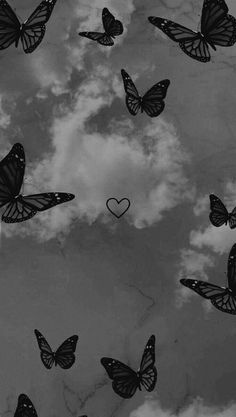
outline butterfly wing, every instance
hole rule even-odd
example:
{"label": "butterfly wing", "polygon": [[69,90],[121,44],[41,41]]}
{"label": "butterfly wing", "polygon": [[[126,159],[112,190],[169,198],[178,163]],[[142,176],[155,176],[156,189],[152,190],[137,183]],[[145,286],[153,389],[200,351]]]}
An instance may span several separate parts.
{"label": "butterfly wing", "polygon": [[170,20],[152,16],[148,18],[149,22],[156,26],[166,34],[169,38],[178,43],[181,48],[188,56],[201,62],[206,62],[210,61],[210,56],[208,44],[200,34]]}
{"label": "butterfly wing", "polygon": [[236,244],[234,244],[231,249],[229,255],[228,259],[227,270],[228,286],[231,291],[233,291],[233,293],[236,293]]}
{"label": "butterfly wing", "polygon": [[12,148],[10,152],[0,161],[0,208],[6,204],[19,194],[22,184],[24,176],[25,166],[25,157],[24,150],[22,144],[16,143]]}
{"label": "butterfly wing", "polygon": [[78,335],[74,335],[67,339],[60,345],[55,354],[55,363],[60,365],[60,367],[64,369],[68,369],[73,365],[75,361],[75,357],[74,352],[75,352],[78,339]]}
{"label": "butterfly wing", "polygon": [[212,45],[214,48],[214,45],[227,46],[232,46],[236,41],[236,19],[232,16],[228,15],[228,8],[224,0],[204,0],[202,11],[201,24],[201,31],[202,33]]}
{"label": "butterfly wing", "polygon": [[143,97],[141,106],[146,113],[151,117],[155,117],[157,116],[164,110],[165,104],[163,100],[166,96],[167,90],[169,86],[170,82],[168,79],[166,79],[154,85]]}
{"label": "butterfly wing", "polygon": [[112,37],[118,36],[122,34],[123,32],[123,27],[122,23],[118,20],[116,20],[109,10],[107,8],[103,8],[102,17],[103,24],[106,34]]}
{"label": "butterfly wing", "polygon": [[6,0],[0,0],[0,50],[2,50],[9,47],[13,42],[18,43],[19,37],[20,39],[20,31],[21,25],[16,15]]}
{"label": "butterfly wing", "polygon": [[223,224],[227,224],[227,222],[229,219],[229,214],[225,206],[219,198],[213,194],[210,194],[209,199],[210,197],[210,209],[211,211],[209,215],[209,218],[211,222],[214,226],[219,227],[223,225]]}
{"label": "butterfly wing", "polygon": [[79,32],[79,35],[90,39],[96,41],[102,45],[109,46],[115,45],[110,35],[106,34],[107,33],[95,32]]}
{"label": "butterfly wing", "polygon": [[37,413],[31,401],[28,397],[28,396],[24,394],[20,394],[18,398],[18,402],[17,407],[14,414],[14,417],[37,417]]}
{"label": "butterfly wing", "polygon": [[32,53],[38,46],[41,42],[45,34],[46,28],[45,24],[46,24],[50,17],[57,0],[43,0],[35,10],[26,21],[23,26],[21,36],[22,45],[25,53]]}
{"label": "butterfly wing", "polygon": [[234,229],[236,226],[236,207],[235,207],[232,212],[228,214],[229,221],[229,225],[231,229]]}
{"label": "butterfly wing", "polygon": [[21,222],[27,220],[31,218],[38,212],[44,211],[53,207],[59,204],[67,202],[75,198],[74,194],[64,193],[40,193],[42,194],[37,194],[25,196],[20,196],[8,204],[2,216],[2,220],[7,223],[14,223]]}
{"label": "butterfly wing", "polygon": [[157,379],[157,370],[155,366],[154,367],[155,361],[155,337],[153,334],[149,339],[144,350],[140,366],[140,370],[139,371],[141,383],[145,388],[148,392],[152,392],[155,387]]}
{"label": "butterfly wing", "polygon": [[36,329],[35,328],[34,332],[36,336],[40,352],[41,359],[44,365],[47,369],[51,369],[52,366],[54,362],[54,355],[51,348],[46,340],[42,334]]}
{"label": "butterfly wing", "polygon": [[139,380],[136,372],[126,365],[119,361],[108,357],[104,357],[101,359],[101,363],[104,367],[108,374],[109,378],[113,380],[112,385],[113,389],[117,394],[123,398],[131,398],[135,393],[139,385]]}
{"label": "butterfly wing", "polygon": [[121,73],[122,77],[126,94],[126,104],[129,111],[131,115],[136,115],[141,107],[141,106],[140,102],[141,98],[131,78],[127,72],[123,69],[122,68]]}
{"label": "butterfly wing", "polygon": [[189,279],[181,279],[180,281],[182,285],[183,285],[191,289],[204,298],[208,299],[212,299],[218,296],[220,296],[224,295],[227,291],[227,289],[223,287],[220,287],[216,285],[204,281]]}
{"label": "butterfly wing", "polygon": [[236,298],[233,294],[232,292],[227,289],[226,289],[225,293],[221,295],[217,296],[211,300],[211,302],[215,308],[216,307],[219,310],[226,313],[236,315]]}

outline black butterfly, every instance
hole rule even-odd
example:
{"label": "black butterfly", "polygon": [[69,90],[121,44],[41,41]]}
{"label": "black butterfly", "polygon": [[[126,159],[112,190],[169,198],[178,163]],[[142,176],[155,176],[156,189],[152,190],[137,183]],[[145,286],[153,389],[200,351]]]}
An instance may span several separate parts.
{"label": "black butterfly", "polygon": [[180,282],[185,286],[191,289],[203,297],[210,300],[213,305],[218,309],[226,313],[232,314],[236,315],[236,244],[234,244],[229,254],[227,272],[228,284],[228,288],[218,286],[207,282],[190,279],[181,279]]}
{"label": "black butterfly", "polygon": [[96,41],[102,45],[108,46],[112,46],[114,43],[113,38],[123,33],[123,27],[122,23],[118,20],[116,20],[109,10],[107,8],[103,8],[102,15],[102,19],[103,25],[105,32],[79,32],[79,35],[90,39]]}
{"label": "black butterfly", "polygon": [[231,213],[228,212],[225,206],[221,200],[216,196],[213,194],[209,195],[210,201],[210,207],[211,213],[210,211],[209,217],[211,222],[214,226],[219,227],[223,225],[224,223],[226,226],[228,221],[231,229],[235,228],[236,226],[236,206]]}
{"label": "black butterfly", "polygon": [[151,392],[155,388],[157,377],[157,371],[154,365],[155,361],[155,337],[153,334],[149,339],[146,345],[142,358],[139,370],[137,372],[133,371],[130,367],[117,360],[107,357],[103,357],[101,360],[102,365],[104,366],[108,374],[109,378],[113,380],[112,385],[115,392],[120,396],[127,399],[132,397],[135,393],[137,389],[141,390],[141,385],[143,385],[147,391]]}
{"label": "black butterfly", "polygon": [[19,194],[23,182],[25,167],[25,157],[23,145],[16,143],[4,159],[0,161],[0,208],[6,205],[6,207],[2,215],[2,220],[7,223],[12,223],[21,222],[30,219],[37,213],[51,208],[57,205],[71,200],[75,197],[73,194],[63,193],[46,193],[23,196],[24,195]]}
{"label": "black butterfly", "polygon": [[163,100],[166,96],[167,90],[169,86],[170,82],[168,79],[163,80],[155,85],[150,89],[147,92],[143,97],[140,96],[131,78],[126,71],[122,68],[121,73],[123,79],[124,87],[126,94],[126,104],[129,111],[132,115],[136,115],[139,110],[144,111],[151,117],[155,117],[162,113],[163,109],[164,111],[165,104]]}
{"label": "black butterfly", "polygon": [[232,16],[228,14],[228,8],[224,0],[204,0],[201,19],[201,32],[196,32],[189,29],[170,20],[152,16],[148,18],[151,23],[160,29],[170,38],[174,41],[179,43],[179,45],[186,54],[192,58],[202,62],[208,62],[211,58],[209,50],[209,46],[214,50],[216,50],[215,44],[226,47],[234,45],[236,41],[236,19]]}
{"label": "black butterfly", "polygon": [[28,396],[24,394],[20,394],[18,398],[18,402],[16,410],[14,414],[14,417],[37,417],[37,413],[34,407],[34,406]]}
{"label": "black butterfly", "polygon": [[41,351],[40,355],[43,363],[47,369],[51,369],[51,368],[55,362],[55,366],[59,365],[62,369],[69,369],[73,365],[75,361],[75,357],[74,352],[75,352],[78,339],[78,335],[74,335],[64,341],[54,353],[46,340],[42,334],[36,329],[34,331],[36,336],[40,351]]}
{"label": "black butterfly", "polygon": [[35,10],[25,22],[21,24],[16,15],[6,0],[0,0],[0,50],[7,48],[14,43],[17,48],[20,39],[25,53],[32,53],[41,42],[45,34],[46,29],[45,24],[49,19],[57,0],[43,0]]}

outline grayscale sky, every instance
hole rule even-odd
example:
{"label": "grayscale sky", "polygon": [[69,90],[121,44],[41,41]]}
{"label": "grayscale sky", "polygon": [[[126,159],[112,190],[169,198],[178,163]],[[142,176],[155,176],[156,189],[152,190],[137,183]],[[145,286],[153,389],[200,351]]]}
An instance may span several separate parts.
{"label": "grayscale sky", "polygon": [[[26,393],[35,405],[39,417],[77,417],[84,413],[90,417],[167,417],[180,415],[184,417],[234,417],[236,410],[236,317],[219,312],[207,302],[179,284],[179,278],[186,277],[207,280],[225,286],[228,253],[236,238],[235,232],[224,226],[218,229],[209,224],[209,193],[216,193],[231,210],[236,203],[236,47],[212,50],[212,62],[205,64],[193,60],[183,53],[178,46],[147,21],[150,15],[166,17],[194,29],[198,27],[203,2],[194,0],[58,0],[48,24],[44,40],[33,54],[25,55],[20,45],[0,52],[0,158],[4,157],[15,142],[23,143],[27,165],[23,192],[67,191],[76,194],[76,199],[37,216],[23,224],[8,225],[1,223],[0,268],[0,412],[2,417],[13,417],[19,393]],[[124,400],[116,395],[100,362],[101,356],[112,356],[137,369],[146,343],[151,333],[156,335],[157,386],[153,393],[139,392],[130,400]],[[153,120],[143,113],[133,118],[127,111],[120,71],[122,67],[131,75],[141,93],[162,79],[169,78],[171,83],[167,93],[165,111]],[[40,330],[54,349],[71,334],[79,334],[75,365],[67,371],[55,367],[49,371],[42,365],[34,332],[35,327]],[[78,31],[101,28],[102,7],[108,7],[113,14],[123,22],[125,30],[112,48],[106,48],[79,36]],[[126,214],[118,220],[108,212],[105,202],[110,197],[129,198],[132,204]],[[38,4],[39,0],[8,0],[18,15],[25,20]],[[236,3],[228,0],[229,12],[236,17]]]}

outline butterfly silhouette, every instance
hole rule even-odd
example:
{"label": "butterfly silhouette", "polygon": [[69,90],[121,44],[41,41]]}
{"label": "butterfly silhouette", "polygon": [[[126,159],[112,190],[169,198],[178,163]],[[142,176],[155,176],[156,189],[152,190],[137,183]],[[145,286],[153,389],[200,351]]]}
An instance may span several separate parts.
{"label": "butterfly silhouette", "polygon": [[59,365],[62,369],[68,369],[74,364],[75,360],[75,356],[74,352],[75,352],[78,339],[78,335],[73,335],[64,341],[54,353],[46,340],[42,334],[35,328],[34,332],[36,336],[40,351],[41,360],[47,369],[51,369],[51,368],[55,362],[55,366]]}
{"label": "butterfly silhouette", "polygon": [[9,223],[21,222],[30,219],[37,213],[51,208],[59,204],[72,200],[75,196],[72,194],[56,192],[52,193],[44,193],[24,196],[19,194],[23,183],[25,167],[25,157],[23,145],[16,143],[6,157],[0,161],[0,208],[6,205],[6,206],[2,215],[2,221]]}
{"label": "butterfly silhouette", "polygon": [[236,315],[236,244],[234,244],[229,254],[228,261],[227,272],[228,284],[228,288],[218,286],[204,281],[189,279],[181,279],[180,282],[185,286],[191,289],[204,298],[209,299],[213,305],[215,307],[221,311],[227,313],[231,314]]}
{"label": "butterfly silhouette", "polygon": [[170,82],[168,79],[163,80],[156,84],[150,89],[147,92],[143,97],[140,96],[131,78],[127,72],[122,68],[121,73],[123,79],[124,87],[126,94],[126,104],[129,111],[133,116],[137,114],[139,110],[144,111],[151,117],[155,117],[159,115],[164,110],[165,104],[163,100],[166,96],[167,90],[169,86]]}
{"label": "butterfly silhouette", "polygon": [[25,22],[21,24],[15,13],[6,0],[0,0],[0,50],[7,48],[14,43],[17,48],[20,40],[21,40],[22,46],[25,53],[32,53],[41,42],[45,34],[46,28],[45,24],[49,19],[57,0],[43,0],[35,10]]}
{"label": "butterfly silhouette", "polygon": [[211,222],[214,226],[219,227],[223,225],[224,223],[226,226],[228,221],[231,229],[235,228],[236,226],[236,206],[231,213],[228,212],[225,206],[221,200],[216,196],[214,194],[210,194],[209,199],[210,197],[210,207],[211,213],[210,211],[209,217]]}
{"label": "butterfly silhouette", "polygon": [[228,8],[224,0],[204,0],[201,18],[201,32],[195,32],[181,25],[170,20],[152,16],[147,18],[151,23],[163,31],[169,38],[178,43],[181,48],[188,56],[201,62],[208,62],[211,58],[209,50],[209,46],[214,50],[216,50],[216,45],[227,47],[233,45],[236,41],[236,19],[232,16],[228,14]]}
{"label": "butterfly silhouette", "polygon": [[37,417],[37,413],[34,406],[31,401],[26,394],[20,394],[18,398],[18,402],[17,407],[14,414],[14,417]]}
{"label": "butterfly silhouette", "polygon": [[123,27],[122,23],[118,20],[116,20],[109,10],[107,8],[103,8],[102,15],[102,19],[104,30],[106,32],[79,32],[79,35],[90,39],[96,41],[102,45],[109,46],[115,45],[114,44],[113,38],[122,34],[123,32]]}
{"label": "butterfly silhouette", "polygon": [[137,389],[141,390],[141,385],[143,385],[148,392],[153,391],[155,387],[157,378],[157,371],[154,365],[155,361],[155,337],[153,334],[149,339],[144,350],[139,370],[137,372],[133,371],[130,367],[117,360],[107,357],[102,357],[101,362],[108,374],[109,378],[113,380],[112,385],[113,389],[115,393],[124,398],[131,398],[135,393]]}

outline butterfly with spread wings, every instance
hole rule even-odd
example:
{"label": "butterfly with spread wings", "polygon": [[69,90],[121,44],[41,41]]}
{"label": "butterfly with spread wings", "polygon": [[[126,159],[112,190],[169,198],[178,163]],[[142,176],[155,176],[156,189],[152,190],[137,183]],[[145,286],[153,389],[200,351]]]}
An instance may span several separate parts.
{"label": "butterfly with spread wings", "polygon": [[21,24],[15,13],[6,0],[0,0],[0,50],[7,48],[14,43],[17,48],[20,40],[21,40],[22,46],[25,53],[32,53],[38,46],[41,42],[45,34],[46,28],[45,24],[46,24],[50,17],[57,0],[43,0],[35,10],[25,22]]}
{"label": "butterfly with spread wings", "polygon": [[5,206],[2,216],[2,221],[9,223],[15,223],[24,221],[30,219],[38,212],[47,210],[57,205],[70,201],[75,197],[73,194],[57,192],[44,193],[29,195],[21,195],[20,190],[23,183],[25,167],[25,159],[24,148],[20,143],[16,143],[6,157],[0,161],[0,208]]}
{"label": "butterfly with spread wings", "polygon": [[236,226],[236,207],[234,208],[232,212],[229,213],[222,201],[216,196],[214,194],[210,194],[209,199],[210,197],[210,207],[211,213],[210,211],[209,217],[211,222],[214,226],[219,227],[223,225],[224,223],[226,226],[228,221],[231,229],[234,229]]}
{"label": "butterfly with spread wings", "polygon": [[216,50],[216,45],[227,47],[234,45],[236,41],[236,19],[232,16],[228,14],[228,8],[224,0],[204,0],[201,18],[201,32],[195,32],[179,24],[167,19],[152,16],[147,18],[150,22],[161,30],[172,40],[179,43],[180,48],[190,57],[201,62],[209,62],[211,58],[209,50],[209,46],[214,50]]}
{"label": "butterfly with spread wings", "polygon": [[114,392],[125,399],[131,398],[135,393],[137,389],[141,390],[142,384],[148,392],[153,391],[155,387],[157,379],[157,371],[155,365],[155,337],[153,334],[149,339],[144,350],[139,370],[136,372],[128,366],[117,360],[107,357],[102,357],[101,362],[108,374],[109,378],[113,380],[112,385]]}
{"label": "butterfly with spread wings", "polygon": [[165,105],[164,100],[163,100],[166,96],[167,90],[169,86],[170,82],[168,79],[163,80],[156,84],[150,89],[145,93],[143,97],[140,96],[131,78],[127,72],[122,68],[121,73],[123,79],[124,87],[126,94],[126,104],[129,111],[132,116],[136,115],[140,109],[142,113],[144,110],[149,117],[155,117],[161,114],[164,109]]}
{"label": "butterfly with spread wings", "polygon": [[117,36],[121,35],[123,32],[123,27],[122,23],[118,20],[116,20],[109,10],[107,8],[103,8],[102,15],[102,19],[104,30],[106,32],[79,32],[79,35],[90,39],[96,41],[102,45],[109,46],[115,45],[113,39]]}
{"label": "butterfly with spread wings", "polygon": [[18,402],[17,407],[14,414],[14,417],[37,417],[37,413],[34,406],[31,401],[26,394],[20,394],[18,398]]}
{"label": "butterfly with spread wings", "polygon": [[234,244],[229,254],[228,261],[227,272],[228,284],[228,288],[218,286],[204,281],[189,279],[181,279],[180,282],[185,286],[191,289],[204,298],[209,299],[213,305],[215,307],[221,311],[227,313],[231,314],[236,315],[236,244]]}
{"label": "butterfly with spread wings", "polygon": [[36,336],[40,352],[41,359],[44,365],[47,369],[51,369],[55,362],[55,366],[59,365],[62,369],[68,369],[74,364],[75,360],[75,352],[78,339],[78,335],[73,335],[64,341],[54,353],[46,340],[42,334],[35,328],[34,332]]}

